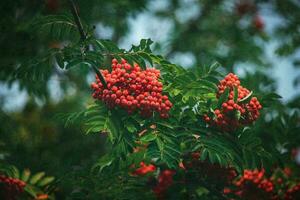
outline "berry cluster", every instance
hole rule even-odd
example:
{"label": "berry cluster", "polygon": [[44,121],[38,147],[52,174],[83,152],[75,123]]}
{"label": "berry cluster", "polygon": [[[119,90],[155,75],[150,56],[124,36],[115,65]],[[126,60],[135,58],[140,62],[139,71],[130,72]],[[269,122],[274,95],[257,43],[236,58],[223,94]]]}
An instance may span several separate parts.
{"label": "berry cluster", "polygon": [[[213,116],[204,115],[204,120],[212,126],[216,126],[225,131],[230,131],[234,130],[240,126],[246,124],[250,124],[254,121],[259,117],[259,111],[262,107],[256,97],[252,97],[249,102],[246,103],[247,97],[251,96],[250,95],[250,91],[248,89],[241,86],[239,78],[235,74],[231,73],[221,80],[218,86],[217,98],[218,100],[225,91],[225,90],[229,90],[229,94],[227,99],[222,104],[220,108],[214,110]],[[235,87],[237,92],[237,96],[235,98]]]}
{"label": "berry cluster", "polygon": [[227,187],[222,190],[225,195],[233,196],[235,195],[242,199],[250,199],[248,200],[256,199],[285,200],[295,200],[300,199],[300,188],[299,177],[295,176],[291,176],[291,169],[289,168],[280,169],[278,168],[273,171],[271,176],[266,176],[264,169],[260,170],[244,170],[243,176],[236,179],[232,182],[231,186],[227,188]]}
{"label": "berry cluster", "polygon": [[256,169],[257,170],[244,170],[243,178],[242,176],[239,181],[236,182],[236,185],[239,186],[243,185],[247,182],[251,182],[257,185],[257,187],[267,192],[269,192],[273,191],[274,187],[272,182],[266,178],[264,177],[265,171],[264,169],[260,170],[260,171]]}
{"label": "berry cluster", "polygon": [[[286,174],[285,172],[287,168],[280,170],[273,171],[272,176],[267,176],[264,169],[258,170],[244,170],[242,177],[238,176],[236,171],[230,167],[223,167],[217,164],[213,164],[209,162],[199,160],[201,153],[195,152],[185,155],[183,162],[179,166],[182,170],[178,175],[176,183],[174,181],[174,176],[177,171],[167,169],[159,171],[155,165],[151,164],[140,163],[140,167],[136,169],[132,174],[138,176],[150,175],[148,177],[147,185],[150,186],[157,199],[167,199],[170,191],[170,187],[177,183],[182,183],[186,185],[192,184],[196,184],[199,179],[201,184],[204,180],[214,185],[215,191],[222,191],[224,196],[229,199],[245,199],[247,200],[260,199],[281,200],[279,199],[292,200],[300,199],[300,186],[299,179],[291,180],[289,176],[291,173]],[[156,177],[154,172],[159,172],[158,176]]]}
{"label": "berry cluster", "polygon": [[112,108],[116,106],[120,107],[126,110],[130,113],[139,110],[141,115],[145,117],[150,117],[155,111],[159,113],[161,118],[167,118],[169,111],[173,105],[169,100],[167,96],[162,94],[163,84],[159,81],[160,75],[160,71],[153,68],[149,68],[143,71],[136,63],[132,67],[124,58],[120,64],[116,59],[112,59],[112,71],[110,72],[107,70],[101,70],[102,73],[107,84],[107,88],[104,87],[100,80],[98,76],[96,76],[96,82],[92,83],[91,86],[94,91],[93,96],[96,99],[98,99],[106,103],[108,107]]}
{"label": "berry cluster", "polygon": [[153,191],[156,195],[158,199],[163,199],[164,197],[164,195],[167,190],[173,183],[173,176],[174,176],[176,172],[172,170],[167,169],[162,171],[161,171],[158,177],[157,183],[156,185],[153,189]]}
{"label": "berry cluster", "polygon": [[233,183],[236,187],[238,189],[234,190],[231,190],[227,188],[223,189],[225,194],[233,193],[243,199],[260,199],[258,198],[267,199],[273,199],[274,195],[273,192],[274,188],[274,184],[270,180],[265,177],[265,172],[262,168],[262,170],[256,170],[244,170],[244,173],[242,177],[237,180]]}
{"label": "berry cluster", "polygon": [[300,183],[298,183],[298,184],[294,186],[286,191],[284,199],[286,200],[290,200],[299,199],[300,197]]}
{"label": "berry cluster", "polygon": [[151,164],[147,165],[143,162],[141,162],[140,165],[140,167],[138,168],[132,173],[133,175],[142,176],[152,172],[156,171],[156,166],[155,166]]}
{"label": "berry cluster", "polygon": [[[158,199],[164,199],[165,194],[167,190],[173,183],[173,176],[176,172],[172,170],[167,169],[160,171],[160,172],[156,180],[155,178],[150,176],[149,179],[149,184],[150,182],[152,186],[152,190]],[[139,176],[143,176],[147,174],[155,172],[157,169],[155,165],[151,164],[148,165],[143,162],[141,162],[140,165],[140,167],[135,170],[132,174],[133,175]]]}
{"label": "berry cluster", "polygon": [[9,177],[2,175],[0,175],[0,191],[5,192],[2,194],[0,193],[1,194],[0,196],[1,198],[3,194],[3,196],[4,199],[10,199],[8,200],[16,199],[16,197],[24,191],[24,186],[25,188],[26,183],[18,179]]}

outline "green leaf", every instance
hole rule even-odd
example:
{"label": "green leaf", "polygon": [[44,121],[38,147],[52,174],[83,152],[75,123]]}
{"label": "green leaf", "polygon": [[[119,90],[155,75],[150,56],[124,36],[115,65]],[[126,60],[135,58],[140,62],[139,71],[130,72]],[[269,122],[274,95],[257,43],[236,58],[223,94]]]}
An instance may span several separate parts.
{"label": "green leaf", "polygon": [[57,53],[59,54],[56,54],[55,59],[56,57],[56,61],[58,65],[61,69],[64,69],[65,65],[64,67],[64,62],[63,55],[61,53]]}
{"label": "green leaf", "polygon": [[133,57],[136,63],[144,70],[146,70],[146,64],[144,60],[142,59],[136,58],[138,57]]}
{"label": "green leaf", "polygon": [[214,62],[209,68],[208,74],[209,72],[209,74],[214,71],[221,66],[219,62]]}
{"label": "green leaf", "polygon": [[197,140],[195,145],[192,151],[202,152],[201,153],[201,155],[200,160],[204,160],[208,158],[210,162],[214,163],[218,163],[223,166],[228,166],[226,165],[230,164],[235,167],[238,168],[243,165],[243,160],[240,154],[240,150],[241,151],[238,147],[237,143],[235,143],[230,140],[229,140],[223,136],[219,136],[215,135],[217,136],[205,137],[203,136],[198,139]]}
{"label": "green leaf", "polygon": [[156,124],[162,127],[169,128],[170,129],[174,129],[173,125],[166,122],[162,122],[164,121],[160,122],[156,122]]}
{"label": "green leaf", "polygon": [[[199,79],[201,80],[194,81],[190,83],[185,82],[184,84],[182,81],[182,86],[183,88],[181,89],[189,89],[187,90],[196,89],[206,88],[208,89],[204,91],[215,92],[216,92],[217,88],[217,86],[213,82],[203,79]],[[199,94],[194,94],[197,95]]]}
{"label": "green leaf", "polygon": [[96,170],[97,169],[98,169],[98,173],[101,173],[102,172],[104,168],[109,167],[113,162],[115,158],[111,155],[109,154],[105,154],[107,155],[102,156],[92,168],[92,171]]}
{"label": "green leaf", "polygon": [[157,135],[153,133],[149,133],[145,135],[140,138],[140,140],[142,143],[146,143],[156,140],[157,136]]}
{"label": "green leaf", "polygon": [[21,80],[26,83],[26,81],[31,81],[29,82],[36,81],[44,81],[49,79],[51,75],[51,71],[53,68],[53,55],[54,57],[56,53],[57,55],[57,50],[49,50],[39,55],[32,59],[28,60],[27,60],[20,64],[20,66],[16,69],[14,73],[14,77]]}
{"label": "green leaf", "polygon": [[265,98],[272,99],[278,99],[283,98],[281,96],[276,93],[269,93],[265,95]]}
{"label": "green leaf", "polygon": [[85,124],[86,133],[95,133],[95,132],[99,133],[100,131],[104,131],[108,130],[109,126],[108,124],[109,122],[109,118],[108,111],[104,104],[100,102],[98,102],[91,105],[90,104],[84,114],[85,118],[84,124]]}
{"label": "green leaf", "polygon": [[237,110],[235,113],[235,117],[238,121],[239,120],[241,116],[241,112]]}
{"label": "green leaf", "polygon": [[147,52],[151,52],[150,45],[154,42],[150,39],[142,39],[140,42],[139,48],[142,50],[145,50]]}
{"label": "green leaf", "polygon": [[35,199],[37,197],[37,193],[40,191],[38,190],[34,187],[32,187],[32,186],[27,184],[24,189],[26,192],[27,193],[33,197]]}
{"label": "green leaf", "polygon": [[162,162],[166,163],[170,168],[177,168],[180,160],[181,153],[180,150],[180,144],[176,141],[174,136],[172,135],[174,134],[169,134],[167,133],[171,130],[169,128],[168,131],[159,130],[159,132],[157,135],[156,139],[148,145],[147,152],[147,156],[154,158],[157,158]]}
{"label": "green leaf", "polygon": [[34,185],[35,184],[45,175],[45,172],[40,172],[38,173],[37,173],[31,177],[30,182],[30,184]]}
{"label": "green leaf", "polygon": [[46,177],[44,178],[39,181],[38,180],[37,186],[42,187],[43,187],[49,184],[55,180],[55,178],[53,177]]}
{"label": "green leaf", "polygon": [[20,173],[18,169],[14,166],[11,167],[12,177],[19,179],[20,177]]}
{"label": "green leaf", "polygon": [[148,53],[142,52],[138,54],[140,55],[140,56],[147,61],[148,61],[151,66],[153,66],[153,62],[151,57]]}
{"label": "green leaf", "polygon": [[203,149],[203,151],[201,153],[200,159],[201,161],[205,161],[207,159],[208,153],[207,149]]}
{"label": "green leaf", "polygon": [[125,126],[127,130],[131,133],[135,133],[137,130],[137,128],[133,125],[135,124],[129,123],[125,123]]}
{"label": "green leaf", "polygon": [[[38,32],[40,37],[49,37],[60,40],[65,39],[76,41],[79,37],[79,35],[77,31],[77,27],[71,15],[43,15],[45,16],[40,16],[32,20],[32,22],[27,26],[30,26],[30,29],[36,32]],[[84,26],[85,28],[85,24],[83,24]]]}
{"label": "green leaf", "polygon": [[98,40],[98,44],[100,44],[107,50],[105,51],[116,53],[120,53],[125,51],[123,50],[118,48],[118,46],[116,44],[109,40]]}
{"label": "green leaf", "polygon": [[78,59],[74,59],[66,64],[65,69],[67,70],[73,67],[75,67],[84,62],[84,60],[80,58],[76,58]]}
{"label": "green leaf", "polygon": [[[118,113],[112,113],[112,115],[111,113],[107,119],[107,123],[105,127],[106,129],[109,133],[109,137],[111,142],[114,143],[116,139],[117,141],[118,142],[121,138],[122,140],[123,132],[124,131],[120,131],[122,125],[124,124],[120,123]],[[134,135],[132,134],[125,134],[128,135]],[[126,139],[126,137],[123,138]],[[127,140],[126,142],[128,142]]]}
{"label": "green leaf", "polygon": [[156,139],[156,143],[161,153],[162,152],[164,151],[164,144],[160,138],[158,136]]}
{"label": "green leaf", "polygon": [[234,102],[237,103],[238,97],[238,90],[236,86],[235,85],[233,89],[234,93]]}
{"label": "green leaf", "polygon": [[208,150],[208,156],[209,160],[212,164],[216,163],[217,159],[216,158],[216,154],[218,153],[211,151],[213,150]]}
{"label": "green leaf", "polygon": [[29,169],[24,169],[21,176],[21,180],[25,182],[27,182],[29,178],[31,173]]}
{"label": "green leaf", "polygon": [[67,114],[63,113],[59,113],[56,117],[64,122],[64,126],[67,127],[68,127],[77,123],[79,123],[84,120],[84,111],[80,111],[82,112],[66,113]]}
{"label": "green leaf", "polygon": [[196,190],[196,193],[198,197],[204,196],[208,194],[209,194],[209,190],[204,187],[200,187],[202,186],[198,187]]}

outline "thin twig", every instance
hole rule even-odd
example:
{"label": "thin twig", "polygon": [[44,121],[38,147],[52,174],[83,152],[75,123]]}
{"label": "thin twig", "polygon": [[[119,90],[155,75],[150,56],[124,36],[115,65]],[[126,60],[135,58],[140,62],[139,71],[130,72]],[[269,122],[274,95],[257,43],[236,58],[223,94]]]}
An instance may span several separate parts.
{"label": "thin twig", "polygon": [[86,34],[83,28],[82,24],[80,20],[76,6],[73,0],[69,0],[70,5],[72,14],[74,18],[74,20],[76,24],[81,37],[81,41],[82,40],[84,41],[86,38]]}
{"label": "thin twig", "polygon": [[132,55],[140,55],[138,54],[143,53],[148,54],[145,52],[140,50],[135,52],[130,52],[126,51],[128,52],[116,53],[101,53],[102,56],[114,56],[112,57],[117,56]]}
{"label": "thin twig", "polygon": [[[72,14],[78,30],[80,34],[81,38],[82,41],[86,40],[87,37],[82,25],[81,21],[80,20],[76,6],[73,0],[69,0],[69,2]],[[99,78],[104,87],[107,88],[107,84],[102,74],[97,68],[97,67],[92,64],[91,65],[92,69],[93,69]]]}

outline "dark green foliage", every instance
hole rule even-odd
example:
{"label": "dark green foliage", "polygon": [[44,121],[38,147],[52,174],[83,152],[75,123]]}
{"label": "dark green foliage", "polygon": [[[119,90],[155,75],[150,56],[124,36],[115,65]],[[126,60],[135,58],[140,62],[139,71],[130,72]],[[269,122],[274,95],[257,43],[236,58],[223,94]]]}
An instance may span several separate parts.
{"label": "dark green foliage", "polygon": [[[275,93],[276,81],[264,69],[271,66],[263,51],[263,45],[270,41],[280,41],[276,53],[284,57],[296,53],[299,46],[299,5],[292,0],[282,1],[255,1],[256,10],[266,4],[272,11],[285,19],[275,30],[275,35],[257,30],[253,27],[251,20],[258,12],[250,12],[242,16],[237,14],[236,3],[218,0],[193,2],[200,8],[199,14],[182,22],[177,15],[182,6],[181,1],[171,0],[168,8],[158,11],[148,10],[157,17],[169,20],[174,26],[166,43],[168,47],[163,56],[154,54],[165,42],[155,43],[150,39],[143,39],[128,50],[119,48],[118,43],[128,32],[128,18],[144,10],[150,1],[114,1],[95,0],[89,1],[75,0],[86,36],[86,40],[81,40],[67,1],[59,1],[58,7],[54,9],[43,1],[25,1],[1,2],[1,19],[0,56],[1,62],[0,80],[9,85],[18,82],[22,90],[27,91],[30,96],[29,101],[25,109],[17,113],[0,112],[1,128],[1,159],[13,163],[21,169],[29,167],[33,171],[44,171],[56,177],[46,177],[43,172],[31,176],[28,170],[21,172],[15,168],[5,169],[7,175],[20,178],[32,185],[26,189],[34,197],[41,187],[47,192],[56,191],[56,199],[128,199],[156,199],[151,189],[153,185],[147,176],[138,178],[132,175],[133,165],[137,168],[141,161],[154,163],[162,169],[170,168],[178,171],[178,165],[190,152],[201,152],[200,160],[212,164],[235,168],[239,172],[247,168],[264,168],[268,171],[275,166],[297,166],[290,156],[291,151],[299,146],[299,97],[287,103],[280,101],[280,96]],[[174,105],[170,113],[171,118],[162,120],[155,115],[149,119],[142,118],[137,112],[131,115],[119,108],[110,109],[100,101],[91,102],[86,77],[91,74],[99,73],[99,69],[109,69],[111,58],[125,59],[131,64],[138,63],[142,68],[155,67],[161,71],[161,80],[164,85],[164,94],[168,95]],[[232,133],[220,132],[206,125],[202,119],[203,113],[210,113],[227,99],[229,91],[225,91],[218,100],[215,95],[219,79],[241,63],[253,65],[253,73],[247,73],[241,80],[252,92],[240,102],[249,101],[254,93],[262,104],[264,108],[260,118],[254,125]],[[218,191],[225,185],[216,185],[213,181],[194,175],[193,184],[185,186],[175,177],[175,183],[170,189],[169,199],[221,199],[225,197]],[[53,76],[59,80],[59,86],[64,95],[59,103],[52,102],[47,85]],[[190,69],[167,60],[177,53],[189,53],[196,59]],[[102,39],[94,26],[99,23],[112,29],[111,39]],[[41,107],[33,102],[36,97],[43,97]],[[234,98],[237,102],[237,91],[235,87]],[[246,26],[240,26],[243,21],[249,22]]]}

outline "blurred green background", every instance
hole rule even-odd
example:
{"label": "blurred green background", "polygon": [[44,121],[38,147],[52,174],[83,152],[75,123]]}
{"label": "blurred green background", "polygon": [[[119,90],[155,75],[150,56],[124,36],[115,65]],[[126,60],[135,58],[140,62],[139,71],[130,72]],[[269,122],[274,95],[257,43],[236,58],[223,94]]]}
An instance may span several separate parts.
{"label": "blurred green background", "polygon": [[[283,97],[281,102],[266,109],[254,132],[264,140],[266,148],[275,154],[282,155],[281,150],[288,152],[297,147],[300,141],[299,131],[300,79],[300,2],[296,0],[174,0],[109,0],[75,0],[82,21],[89,25],[88,29],[97,37],[114,41],[122,48],[128,48],[143,38],[151,38],[154,42],[153,51],[164,56],[171,61],[186,67],[200,67],[218,61],[223,66],[224,73],[233,71],[241,77],[243,84],[261,94],[268,92],[277,92]],[[86,68],[74,68],[67,72],[59,68],[54,59],[33,67],[48,68],[48,74],[35,81],[30,81],[16,75],[15,71],[21,65],[26,65],[28,61],[43,55],[47,49],[56,48],[66,43],[79,41],[77,29],[70,30],[65,34],[55,34],[55,27],[34,29],[32,25],[40,16],[70,13],[68,1],[58,0],[24,0],[8,1],[2,0],[0,4],[0,109],[0,160],[15,165],[20,169],[29,168],[33,171],[44,171],[53,176],[61,177],[67,172],[77,167],[89,166],[105,152],[105,135],[84,135],[79,124],[64,127],[64,122],[57,117],[62,113],[81,111],[87,103],[92,101],[89,85],[93,80],[94,74]],[[68,186],[63,186],[59,194],[63,198],[69,191]],[[274,148],[274,144],[281,146],[280,151]],[[281,125],[282,118],[287,122]]]}

